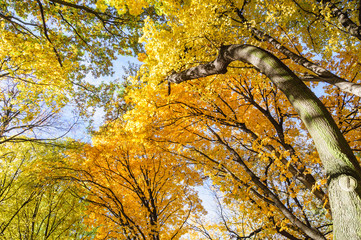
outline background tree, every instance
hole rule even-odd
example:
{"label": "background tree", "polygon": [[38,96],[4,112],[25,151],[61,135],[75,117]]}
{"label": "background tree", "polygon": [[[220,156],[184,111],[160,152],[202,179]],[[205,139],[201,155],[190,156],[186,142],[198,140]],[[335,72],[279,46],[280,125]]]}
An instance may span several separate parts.
{"label": "background tree", "polygon": [[56,147],[49,148],[48,146],[24,143],[7,143],[2,145],[2,153],[0,161],[2,170],[0,177],[1,181],[0,190],[0,206],[1,210],[0,219],[0,239],[55,239],[59,238],[74,239],[82,239],[91,233],[85,232],[85,226],[83,223],[84,205],[73,193],[74,190],[69,182],[62,182],[52,181],[52,174],[49,170],[48,165],[59,160],[61,149]]}
{"label": "background tree", "polygon": [[[66,135],[76,120],[61,118],[65,111],[70,112],[69,108],[76,111],[75,118],[82,114],[89,117],[91,112],[88,108],[97,104],[103,97],[100,92],[105,92],[114,88],[103,84],[97,87],[83,79],[91,73],[96,77],[112,74],[111,63],[118,54],[131,55],[142,50],[137,40],[139,36],[138,28],[143,24],[144,15],[155,16],[153,10],[148,8],[142,16],[136,16],[128,11],[119,12],[114,8],[95,1],[0,1],[0,86],[1,90],[0,101],[0,136],[1,164],[4,168],[1,189],[3,208],[1,231],[3,239],[43,239],[67,237],[77,239],[88,235],[78,227],[82,227],[78,210],[79,199],[73,197],[69,182],[52,182],[49,173],[38,172],[45,168],[45,156],[52,155],[48,151],[53,151],[59,161],[63,148],[52,147],[61,143],[53,141]],[[28,145],[22,142],[41,142],[45,145]],[[49,179],[35,179],[46,175]],[[32,168],[40,170],[30,174]],[[48,150],[41,148],[46,146]]]}
{"label": "background tree", "polygon": [[72,168],[68,167],[60,168],[65,170],[64,175],[59,177],[75,181],[82,194],[84,200],[89,202],[85,222],[90,227],[97,228],[95,239],[178,239],[187,232],[186,222],[190,216],[202,213],[202,208],[196,193],[192,188],[202,182],[197,173],[188,165],[171,156],[165,152],[159,151],[159,147],[134,141],[129,133],[122,129],[121,122],[113,122],[111,130],[101,132],[93,140],[94,146],[86,146],[85,151],[69,153],[69,162],[75,162]]}
{"label": "background tree", "polygon": [[[82,114],[91,114],[90,107],[94,107],[102,99],[101,89],[106,89],[105,85],[97,86],[84,80],[85,76],[90,76],[90,72],[95,77],[105,76],[113,74],[112,63],[119,55],[133,55],[142,50],[138,40],[145,16],[150,16],[155,19],[162,20],[155,13],[153,8],[144,9],[144,12],[138,15],[131,11],[121,11],[114,8],[101,1],[89,1],[36,0],[32,1],[0,1],[0,31],[1,35],[0,44],[0,76],[2,93],[1,98],[2,117],[1,122],[2,129],[0,133],[2,141],[6,139],[18,142],[24,134],[29,138],[35,139],[44,137],[51,138],[59,137],[67,132],[57,129],[50,134],[49,133],[49,123],[55,119],[66,105],[74,108]],[[57,123],[58,127],[65,123]],[[45,128],[48,133],[43,135]]]}

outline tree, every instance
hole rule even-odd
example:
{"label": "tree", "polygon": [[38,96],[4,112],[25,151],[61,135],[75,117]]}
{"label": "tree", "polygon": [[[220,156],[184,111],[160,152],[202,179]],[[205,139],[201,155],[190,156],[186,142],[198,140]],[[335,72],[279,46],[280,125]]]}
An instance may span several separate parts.
{"label": "tree", "polygon": [[51,139],[58,138],[67,133],[67,129],[50,131],[48,127],[56,125],[65,125],[57,122],[59,114],[66,107],[74,108],[83,115],[90,116],[89,108],[94,106],[100,101],[102,85],[97,87],[83,78],[91,73],[96,77],[111,75],[113,71],[111,65],[118,55],[133,55],[142,50],[138,40],[140,34],[138,30],[143,24],[144,15],[159,19],[151,8],[146,9],[140,16],[131,11],[118,11],[114,8],[101,1],[91,1],[35,0],[33,1],[0,1],[0,18],[1,22],[0,31],[0,76],[2,93],[0,97],[1,117],[0,141],[23,141]]}
{"label": "tree", "polygon": [[[0,79],[1,83],[0,108],[0,127],[1,163],[4,168],[0,191],[2,198],[1,234],[4,239],[38,239],[61,238],[65,236],[69,238],[82,238],[89,235],[83,231],[79,207],[81,201],[73,196],[74,190],[68,181],[53,181],[49,173],[37,172],[30,174],[32,167],[43,170],[42,160],[38,153],[44,153],[42,146],[34,143],[42,143],[56,154],[63,155],[61,148],[51,148],[61,143],[53,141],[67,134],[73,123],[67,126],[60,120],[62,113],[72,108],[82,116],[90,116],[88,107],[93,107],[102,100],[101,89],[113,88],[103,84],[97,87],[83,79],[91,73],[96,77],[112,74],[111,63],[118,55],[133,55],[143,50],[138,42],[140,32],[138,30],[143,24],[144,16],[158,17],[150,7],[140,15],[132,10],[119,11],[102,1],[89,1],[35,0],[33,1],[0,1]],[[34,142],[33,149],[23,152],[24,145],[30,146],[23,142]],[[49,177],[40,181],[37,177]]]}
{"label": "tree", "polygon": [[[329,236],[329,229],[321,229],[328,217],[320,209],[328,207],[324,189],[318,189],[318,184],[328,182],[327,193],[329,197],[334,239],[360,239],[360,185],[361,169],[352,149],[359,149],[360,110],[359,105],[359,42],[358,9],[357,2],[308,1],[301,3],[297,1],[205,1],[173,2],[163,1],[159,6],[167,21],[166,25],[158,25],[149,20],[145,26],[143,38],[147,52],[143,65],[139,73],[140,83],[135,81],[135,86],[128,97],[129,101],[137,105],[126,117],[129,129],[155,141],[167,141],[184,149],[183,153],[172,152],[199,163],[230,193],[240,189],[247,194],[247,200],[260,208],[266,218],[268,210],[279,212],[263,228],[268,229],[268,224],[289,226],[276,233],[290,239],[308,238],[323,239]],[[330,83],[322,103],[302,80]],[[171,83],[184,83],[180,86],[171,86],[171,92],[162,85],[165,80]],[[267,83],[265,78],[249,68],[254,68],[268,78],[272,83]],[[296,128],[303,125],[310,136],[304,131]],[[321,213],[321,221],[312,218]],[[199,79],[196,83],[188,80]],[[321,161],[315,153],[316,148]],[[154,135],[153,127],[158,130]],[[325,172],[321,171],[321,162]],[[284,95],[291,105],[285,101]]]}
{"label": "tree", "polygon": [[138,142],[132,139],[131,135],[122,129],[122,124],[117,121],[112,123],[110,130],[103,129],[93,140],[93,146],[86,146],[84,150],[69,153],[68,162],[74,162],[73,166],[68,163],[61,168],[63,173],[59,178],[73,180],[77,185],[79,190],[82,194],[82,199],[89,203],[86,213],[85,223],[91,228],[96,229],[95,239],[178,239],[187,232],[186,222],[191,215],[202,214],[202,207],[193,186],[197,185],[202,182],[197,172],[193,171],[192,167],[174,158],[165,152],[159,150],[159,146]]}
{"label": "tree", "polygon": [[55,239],[59,238],[76,239],[82,239],[90,234],[85,231],[85,225],[83,224],[84,204],[74,195],[71,182],[61,182],[52,180],[52,174],[48,167],[49,164],[59,161],[62,149],[55,147],[25,143],[7,143],[2,145],[0,163],[2,169],[0,173],[1,184],[0,187],[0,239]]}

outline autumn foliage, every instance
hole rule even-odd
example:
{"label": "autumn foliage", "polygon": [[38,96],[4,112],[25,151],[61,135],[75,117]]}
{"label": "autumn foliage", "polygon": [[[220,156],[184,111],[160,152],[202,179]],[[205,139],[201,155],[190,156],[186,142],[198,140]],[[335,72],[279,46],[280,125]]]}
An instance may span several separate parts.
{"label": "autumn foliage", "polygon": [[89,227],[97,229],[96,239],[178,239],[187,231],[186,223],[190,216],[203,213],[197,194],[192,188],[202,182],[198,173],[193,170],[193,166],[181,161],[180,157],[176,158],[167,152],[161,151],[160,146],[147,144],[134,141],[129,133],[123,130],[120,124],[113,124],[111,130],[104,132],[93,139],[94,146],[88,146],[80,153],[69,157],[77,161],[68,177],[78,184],[86,201],[91,204],[87,211],[87,216],[84,221]]}
{"label": "autumn foliage", "polygon": [[[19,236],[26,239],[154,239],[361,239],[360,209],[361,197],[360,139],[361,115],[360,108],[361,86],[360,73],[361,7],[359,1],[299,0],[187,0],[183,1],[165,0],[66,0],[0,1],[0,75],[2,92],[0,96],[0,164],[0,207],[7,216],[0,215],[0,236],[7,240]],[[75,108],[74,115],[87,120],[97,107],[103,108],[106,120],[100,129],[91,133],[91,141],[83,142],[60,138],[66,135],[71,124],[64,125],[63,113]],[[89,76],[99,79],[112,73],[112,64],[119,54],[135,56],[142,65],[136,69],[129,69],[125,81],[93,84]],[[197,190],[211,184],[219,213],[207,215],[205,209],[210,210],[208,204],[201,201]]]}

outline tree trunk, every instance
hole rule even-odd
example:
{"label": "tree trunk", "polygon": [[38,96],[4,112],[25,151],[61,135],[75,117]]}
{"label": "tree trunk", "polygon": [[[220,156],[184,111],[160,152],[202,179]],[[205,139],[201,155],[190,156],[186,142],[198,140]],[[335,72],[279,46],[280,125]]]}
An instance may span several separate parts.
{"label": "tree trunk", "polygon": [[170,82],[178,83],[189,80],[216,74],[223,74],[227,72],[227,66],[232,62],[236,60],[242,61],[251,64],[268,77],[286,96],[297,112],[307,128],[314,141],[320,157],[328,177],[329,186],[328,188],[333,218],[334,230],[334,239],[345,239],[354,240],[361,239],[361,169],[359,164],[351,149],[336,124],[331,115],[322,103],[304,83],[285,65],[277,58],[270,53],[262,49],[249,45],[231,45],[222,47],[217,58],[212,62],[194,67],[179,73],[172,74],[166,79]]}

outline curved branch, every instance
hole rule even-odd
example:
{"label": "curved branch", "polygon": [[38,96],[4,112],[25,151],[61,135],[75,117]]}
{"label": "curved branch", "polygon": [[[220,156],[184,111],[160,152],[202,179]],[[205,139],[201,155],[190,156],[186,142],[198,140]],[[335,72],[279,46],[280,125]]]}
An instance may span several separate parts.
{"label": "curved branch", "polygon": [[[320,152],[325,152],[324,147],[330,145],[340,151],[348,160],[350,164],[350,171],[361,172],[361,168],[346,141],[334,121],[331,115],[320,101],[312,92],[288,67],[272,54],[260,48],[250,45],[234,45],[222,46],[217,57],[214,61],[194,67],[188,69],[179,73],[175,73],[167,77],[166,80],[172,83],[181,83],[181,82],[217,74],[225,74],[230,63],[234,61],[242,61],[250,64],[263,73],[285,94],[302,119],[309,131],[318,147]],[[325,129],[329,129],[329,136],[334,138],[330,143],[316,134],[324,135],[316,125],[324,125]],[[328,157],[331,153],[325,153]]]}
{"label": "curved branch", "polygon": [[93,15],[97,18],[102,22],[103,26],[108,23],[123,23],[125,19],[118,17],[113,16],[104,12],[100,12],[93,9],[87,6],[82,5],[78,5],[74,3],[66,1],[60,0],[49,0],[53,3],[56,3],[61,5],[81,10]]}
{"label": "curved branch", "polygon": [[49,43],[53,46],[53,50],[61,67],[63,67],[63,66],[62,62],[61,57],[55,46],[51,40],[48,34],[48,32],[46,22],[43,6],[40,0],[36,0],[38,4],[40,10],[42,21],[43,26],[44,34]]}

